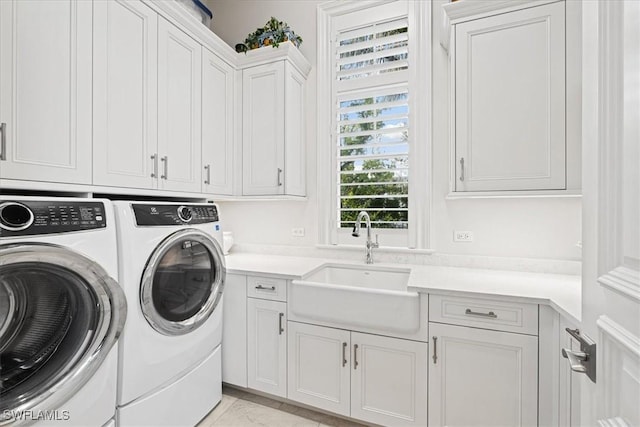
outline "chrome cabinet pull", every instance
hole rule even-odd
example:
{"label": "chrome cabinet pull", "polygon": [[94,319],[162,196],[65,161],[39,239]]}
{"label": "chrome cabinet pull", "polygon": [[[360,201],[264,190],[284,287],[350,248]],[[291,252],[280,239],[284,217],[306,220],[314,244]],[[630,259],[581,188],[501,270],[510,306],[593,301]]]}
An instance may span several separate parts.
{"label": "chrome cabinet pull", "polygon": [[435,336],[432,337],[433,341],[433,354],[432,359],[433,357],[433,363],[436,364],[437,362],[437,337]]}
{"label": "chrome cabinet pull", "polygon": [[354,344],[354,370],[357,369],[358,363],[357,359],[357,355],[358,345],[356,344]]}
{"label": "chrome cabinet pull", "polygon": [[580,345],[580,350],[576,351],[569,349],[562,349],[562,356],[568,360],[572,371],[586,374],[589,379],[596,384],[596,372],[597,368],[596,357],[597,353],[596,344],[592,341],[587,336],[583,335],[579,329],[575,329],[565,328],[566,332],[570,334]]}
{"label": "chrome cabinet pull", "polygon": [[283,185],[282,182],[281,177],[283,170],[280,168],[278,168],[277,183],[278,186],[282,186]]}
{"label": "chrome cabinet pull", "polygon": [[206,172],[206,179],[204,180],[204,184],[209,185],[211,182],[211,178],[210,176],[211,172],[211,168],[209,164],[208,164],[204,166],[204,168]]}
{"label": "chrome cabinet pull", "polygon": [[583,373],[587,373],[587,368],[581,363],[587,360],[587,353],[580,351],[571,351],[573,350],[562,348],[562,356],[569,360],[571,370],[576,372]]}
{"label": "chrome cabinet pull", "polygon": [[0,161],[6,161],[6,123],[1,123],[0,126]]}
{"label": "chrome cabinet pull", "polygon": [[460,159],[461,174],[459,179],[463,182],[465,178],[464,169],[464,159],[462,156]]}
{"label": "chrome cabinet pull", "polygon": [[157,154],[154,154],[150,156],[150,157],[153,163],[153,170],[150,176],[153,178],[156,178],[158,173],[158,158]]}
{"label": "chrome cabinet pull", "polygon": [[283,325],[283,321],[284,313],[279,313],[279,335],[283,335],[282,334],[284,331]]}
{"label": "chrome cabinet pull", "polygon": [[255,289],[262,290],[266,290],[275,291],[276,289],[276,287],[274,286],[266,286],[266,287],[262,285],[259,285],[255,286]]}
{"label": "chrome cabinet pull", "polygon": [[498,317],[493,311],[487,312],[489,313],[476,312],[472,311],[472,310],[467,308],[465,312],[466,315],[483,317],[491,318],[495,318],[494,319]]}
{"label": "chrome cabinet pull", "polygon": [[161,179],[165,179],[165,181],[168,177],[168,156],[164,156],[160,159],[162,163],[163,161],[163,175],[160,176]]}
{"label": "chrome cabinet pull", "polygon": [[346,355],[346,351],[348,344],[345,342],[343,342],[342,355],[342,365],[343,367],[346,366],[347,362]]}

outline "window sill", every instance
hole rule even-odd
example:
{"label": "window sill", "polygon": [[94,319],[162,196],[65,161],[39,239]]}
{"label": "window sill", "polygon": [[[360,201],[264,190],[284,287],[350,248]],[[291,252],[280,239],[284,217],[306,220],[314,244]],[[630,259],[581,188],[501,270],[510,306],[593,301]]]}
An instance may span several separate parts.
{"label": "window sill", "polygon": [[[431,249],[424,249],[410,248],[400,247],[383,246],[374,249],[375,252],[394,253],[419,254],[422,255],[431,255],[435,253],[435,250]],[[318,249],[331,250],[340,250],[357,251],[361,251],[365,249],[364,245],[351,245],[337,244],[333,245],[329,244],[318,244],[314,246]]]}

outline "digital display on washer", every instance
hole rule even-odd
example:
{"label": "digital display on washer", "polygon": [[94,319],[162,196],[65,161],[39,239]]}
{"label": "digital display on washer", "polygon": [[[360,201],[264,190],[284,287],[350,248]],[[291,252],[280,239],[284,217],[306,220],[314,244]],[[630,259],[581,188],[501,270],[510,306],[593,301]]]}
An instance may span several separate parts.
{"label": "digital display on washer", "polygon": [[104,204],[100,202],[75,202],[71,201],[59,202],[47,201],[1,200],[0,205],[0,237],[52,234],[105,228],[107,224],[105,214]]}
{"label": "digital display on washer", "polygon": [[212,204],[187,204],[183,205],[143,204],[132,204],[132,208],[136,219],[137,226],[164,226],[173,225],[200,224],[218,222],[219,218],[216,206]]}

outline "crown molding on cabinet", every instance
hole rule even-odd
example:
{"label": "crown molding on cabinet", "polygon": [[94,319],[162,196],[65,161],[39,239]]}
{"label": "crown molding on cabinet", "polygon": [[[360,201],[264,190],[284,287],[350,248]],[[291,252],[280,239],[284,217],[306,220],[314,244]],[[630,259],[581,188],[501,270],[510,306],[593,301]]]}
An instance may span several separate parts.
{"label": "crown molding on cabinet", "polygon": [[237,68],[238,60],[238,55],[233,48],[226,43],[206,26],[198,21],[176,2],[168,1],[142,0],[144,3],[177,26],[199,42],[205,47],[211,50],[231,65]]}
{"label": "crown molding on cabinet", "polygon": [[443,12],[443,16],[442,25],[440,33],[440,45],[447,51],[449,50],[451,27],[452,25],[467,21],[507,12],[538,6],[564,0],[461,0],[442,4]]}
{"label": "crown molding on cabinet", "polygon": [[282,59],[288,59],[295,68],[306,78],[311,70],[311,65],[294,44],[288,41],[280,44],[277,48],[267,46],[260,48],[247,51],[246,54],[239,54],[237,59],[239,68],[244,68],[251,67],[273,62]]}

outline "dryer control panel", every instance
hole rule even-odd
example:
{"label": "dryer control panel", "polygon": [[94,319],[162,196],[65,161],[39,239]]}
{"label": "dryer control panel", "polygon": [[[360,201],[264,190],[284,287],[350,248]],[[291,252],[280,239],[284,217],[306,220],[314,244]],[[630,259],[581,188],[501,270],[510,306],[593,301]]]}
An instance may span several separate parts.
{"label": "dryer control panel", "polygon": [[107,224],[103,202],[79,202],[67,201],[63,202],[16,200],[1,200],[0,205],[0,236],[4,237],[51,234],[58,233],[81,231],[105,228]]}
{"label": "dryer control panel", "polygon": [[136,219],[137,226],[161,226],[210,223],[219,221],[218,211],[216,206],[212,204],[189,204],[179,205],[173,204],[169,205],[161,204],[132,204],[132,208]]}

